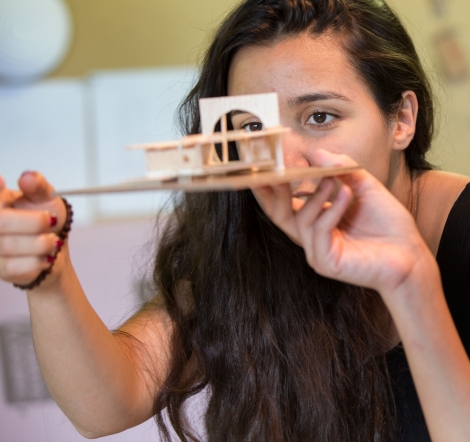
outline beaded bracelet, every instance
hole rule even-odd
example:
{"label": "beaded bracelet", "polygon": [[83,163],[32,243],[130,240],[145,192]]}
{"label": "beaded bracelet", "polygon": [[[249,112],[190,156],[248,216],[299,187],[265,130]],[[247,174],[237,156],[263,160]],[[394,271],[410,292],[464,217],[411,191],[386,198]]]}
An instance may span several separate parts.
{"label": "beaded bracelet", "polygon": [[[61,197],[66,209],[66,220],[62,230],[58,233],[58,237],[64,242],[68,235],[71,229],[71,225],[73,221],[73,212],[72,207],[65,198]],[[40,285],[52,271],[53,265],[54,263],[52,262],[50,267],[39,274],[37,278],[30,283],[26,285],[12,284],[17,288],[24,290],[30,290]],[[61,247],[60,246],[55,255],[60,251]]]}

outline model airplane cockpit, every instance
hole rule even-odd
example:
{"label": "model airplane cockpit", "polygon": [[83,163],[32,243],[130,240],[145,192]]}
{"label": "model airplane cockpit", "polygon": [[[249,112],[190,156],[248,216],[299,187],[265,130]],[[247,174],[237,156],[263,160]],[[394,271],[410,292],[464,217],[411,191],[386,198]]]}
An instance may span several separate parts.
{"label": "model airplane cockpit", "polygon": [[[149,178],[165,181],[177,178],[210,175],[220,175],[242,171],[279,170],[284,169],[281,135],[291,129],[280,126],[277,93],[268,94],[200,99],[200,107],[202,134],[190,135],[179,140],[130,146],[131,149],[144,149],[146,153],[147,169],[147,174]],[[258,117],[263,129],[253,132],[248,132],[244,129],[238,130],[228,130],[227,114],[234,111],[240,112],[240,108],[247,113]],[[229,160],[229,153],[228,144],[231,140],[237,143],[238,160]],[[221,157],[216,150],[216,144],[221,145]],[[220,127],[220,132],[213,131],[219,121]]]}

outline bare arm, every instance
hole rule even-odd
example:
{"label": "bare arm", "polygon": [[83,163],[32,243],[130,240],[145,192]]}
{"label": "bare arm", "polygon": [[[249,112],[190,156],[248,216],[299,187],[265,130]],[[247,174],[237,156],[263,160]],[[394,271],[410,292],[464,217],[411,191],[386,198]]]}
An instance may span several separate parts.
{"label": "bare arm", "polygon": [[420,264],[413,270],[413,275],[392,292],[383,291],[382,296],[390,299],[389,308],[403,343],[413,378],[431,437],[434,442],[447,441],[457,442],[470,440],[470,363],[452,319],[443,294],[439,273],[435,262],[429,260],[425,266]]}
{"label": "bare arm", "polygon": [[[155,304],[144,309],[123,325],[122,331],[133,335],[135,339],[123,338],[123,333],[111,334],[88,302],[71,264],[66,242],[58,255],[52,272],[41,285],[27,293],[31,316],[35,348],[43,376],[53,397],[81,434],[87,437],[97,437],[121,431],[138,424],[151,417],[153,397],[166,373],[171,325],[164,308]],[[30,176],[20,179],[23,192],[10,192],[0,181],[0,278],[10,282],[25,284],[35,278],[38,273],[49,265],[43,256],[53,252],[55,231],[60,230],[65,214],[60,199],[50,197],[52,189],[41,176]],[[56,228],[50,226],[50,212],[56,212],[59,220]],[[151,366],[152,374],[146,369]]]}

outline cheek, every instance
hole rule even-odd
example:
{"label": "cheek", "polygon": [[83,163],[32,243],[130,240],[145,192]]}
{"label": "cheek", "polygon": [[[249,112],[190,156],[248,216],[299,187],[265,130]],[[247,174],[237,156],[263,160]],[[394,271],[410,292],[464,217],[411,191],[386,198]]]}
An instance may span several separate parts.
{"label": "cheek", "polygon": [[335,154],[346,154],[358,162],[364,159],[361,150],[362,143],[356,143],[349,135],[328,133],[320,135],[301,135],[291,132],[283,138],[284,161],[286,166],[290,168],[297,167],[305,167],[314,166],[313,157],[313,153],[318,149],[323,149]]}
{"label": "cheek", "polygon": [[344,124],[336,129],[317,136],[301,134],[294,131],[284,135],[283,140],[284,159],[286,167],[292,168],[313,166],[313,153],[316,149],[321,148],[333,153],[347,155],[364,167],[383,182],[387,179],[389,172],[393,142],[390,133],[381,121],[373,124]]}
{"label": "cheek", "polygon": [[393,147],[393,143],[388,132],[381,123],[379,126],[370,126],[368,130],[362,129],[356,131],[354,135],[340,141],[337,146],[341,152],[349,156],[362,166],[383,183],[387,181],[390,170],[391,158]]}

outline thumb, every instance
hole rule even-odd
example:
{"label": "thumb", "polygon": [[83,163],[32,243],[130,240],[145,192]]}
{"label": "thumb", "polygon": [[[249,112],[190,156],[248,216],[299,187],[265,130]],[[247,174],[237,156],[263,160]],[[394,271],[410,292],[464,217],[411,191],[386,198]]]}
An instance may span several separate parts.
{"label": "thumb", "polygon": [[23,173],[18,181],[19,188],[23,193],[24,198],[33,203],[43,203],[48,201],[53,198],[54,189],[48,182],[43,175],[37,172],[28,171]]}
{"label": "thumb", "polygon": [[[351,171],[343,175],[341,175],[335,177],[351,188],[355,195],[360,189],[364,190],[378,185],[382,185],[379,180],[363,168],[359,168],[359,169]],[[315,165],[326,167],[343,166],[349,167],[354,166],[358,166],[358,163],[348,156],[343,154],[334,154],[322,149],[318,149],[314,152],[313,157]]]}
{"label": "thumb", "polygon": [[0,175],[0,209],[7,207],[12,207],[15,202],[22,196],[22,193],[18,191],[9,189],[6,186],[4,178]]}
{"label": "thumb", "polygon": [[356,166],[357,164],[353,159],[346,155],[342,154],[335,154],[330,152],[323,149],[316,149],[313,154],[313,161],[316,166],[330,167],[339,166]]}

